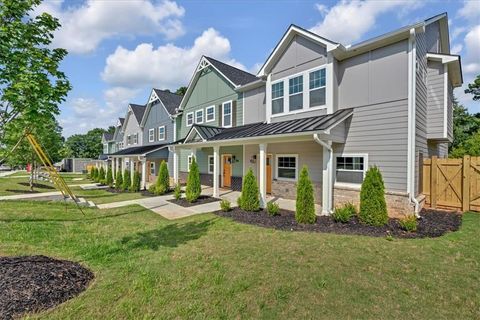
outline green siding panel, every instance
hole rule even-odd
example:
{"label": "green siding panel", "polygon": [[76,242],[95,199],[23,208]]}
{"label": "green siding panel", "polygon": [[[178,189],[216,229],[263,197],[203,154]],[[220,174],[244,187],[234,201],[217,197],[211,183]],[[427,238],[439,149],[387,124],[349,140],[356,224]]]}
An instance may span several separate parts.
{"label": "green siding panel", "polygon": [[[220,147],[220,155],[226,154],[230,154],[235,157],[235,161],[232,165],[232,175],[238,177],[243,176],[243,145],[237,146]],[[197,162],[201,173],[208,173],[208,156],[213,154],[213,147],[208,147],[206,148],[199,148],[196,150],[197,158]],[[192,151],[185,149],[180,149],[180,159],[179,157],[180,166],[179,164],[180,171],[187,172],[188,158]]]}

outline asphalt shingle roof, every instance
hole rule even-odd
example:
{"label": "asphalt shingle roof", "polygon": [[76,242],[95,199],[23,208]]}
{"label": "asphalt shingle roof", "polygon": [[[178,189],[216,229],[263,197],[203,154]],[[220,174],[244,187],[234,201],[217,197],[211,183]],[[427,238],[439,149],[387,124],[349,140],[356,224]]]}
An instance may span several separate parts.
{"label": "asphalt shingle roof", "polygon": [[126,118],[119,118],[119,119],[121,126],[123,126],[125,119]]}
{"label": "asphalt shingle roof", "polygon": [[161,101],[167,110],[170,115],[175,114],[175,110],[178,108],[183,97],[174,93],[172,93],[166,90],[153,89],[158,97]]}
{"label": "asphalt shingle roof", "polygon": [[109,141],[113,139],[113,133],[104,132],[103,135],[104,139],[107,141]]}
{"label": "asphalt shingle roof", "polygon": [[242,85],[258,80],[259,78],[254,75],[224,63],[210,57],[205,57],[211,64],[217,68],[220,72],[237,86]]}
{"label": "asphalt shingle roof", "polygon": [[141,122],[143,115],[145,111],[146,110],[145,105],[130,104],[130,108],[131,107],[137,121],[139,123]]}

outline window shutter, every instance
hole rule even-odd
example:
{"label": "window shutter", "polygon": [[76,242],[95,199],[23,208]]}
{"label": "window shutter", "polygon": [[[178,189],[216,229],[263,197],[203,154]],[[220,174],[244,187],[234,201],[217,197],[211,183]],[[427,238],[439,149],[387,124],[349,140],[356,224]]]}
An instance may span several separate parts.
{"label": "window shutter", "polygon": [[237,125],[237,102],[238,101],[234,100],[232,102],[232,127],[238,126]]}
{"label": "window shutter", "polygon": [[221,127],[223,126],[223,121],[222,117],[223,113],[223,106],[221,103],[218,108],[220,110],[218,111],[219,119],[218,126]]}
{"label": "window shutter", "polygon": [[166,142],[167,138],[167,125],[165,125],[164,128],[164,139]]}

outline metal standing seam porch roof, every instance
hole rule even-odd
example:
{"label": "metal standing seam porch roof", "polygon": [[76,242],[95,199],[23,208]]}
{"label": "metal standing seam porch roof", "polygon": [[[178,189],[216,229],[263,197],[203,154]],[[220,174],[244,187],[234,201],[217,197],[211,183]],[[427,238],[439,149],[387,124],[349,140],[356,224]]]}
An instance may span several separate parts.
{"label": "metal standing seam porch roof", "polygon": [[115,152],[116,153],[109,154],[106,156],[117,156],[138,155],[143,155],[163,148],[168,146],[170,144],[159,144],[155,145],[150,145],[144,146],[132,147]]}
{"label": "metal standing seam porch roof", "polygon": [[193,125],[186,137],[188,137],[191,131],[195,129],[201,136],[204,140],[209,141],[232,140],[237,139],[262,137],[267,136],[291,134],[306,132],[310,132],[326,130],[337,124],[344,119],[353,113],[353,108],[339,110],[332,114],[290,120],[272,123],[256,123],[230,128],[224,128],[199,125]]}

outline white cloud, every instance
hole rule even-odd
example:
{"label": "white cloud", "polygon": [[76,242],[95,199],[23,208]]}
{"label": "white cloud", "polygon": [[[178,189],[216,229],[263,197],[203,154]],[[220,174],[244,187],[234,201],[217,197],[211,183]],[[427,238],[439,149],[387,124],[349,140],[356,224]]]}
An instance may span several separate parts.
{"label": "white cloud", "polygon": [[58,18],[62,26],[55,34],[53,46],[65,48],[70,52],[80,54],[92,52],[102,41],[113,37],[122,36],[132,37],[138,35],[162,35],[167,39],[173,39],[185,33],[181,19],[186,11],[174,1],[165,0],[155,3],[150,0],[124,1],[102,1],[88,0],[80,6],[62,8],[63,1],[46,1],[36,8],[34,14],[39,14],[43,12],[48,12]]}
{"label": "white cloud", "polygon": [[102,73],[102,79],[111,85],[132,88],[149,87],[156,87],[162,89],[166,88],[174,90],[180,86],[187,85],[199,60],[202,55],[211,56],[230,64],[240,68],[245,69],[243,65],[229,57],[231,49],[230,41],[213,28],[210,28],[205,31],[199,37],[195,39],[193,46],[184,48],[176,46],[172,44],[168,44],[154,48],[152,44],[143,43],[138,45],[134,50],[129,50],[119,46],[114,53],[107,57],[106,65]]}
{"label": "white cloud", "polygon": [[473,73],[477,74],[480,73],[480,25],[476,25],[466,35],[464,40],[465,48],[465,52],[463,66],[463,71],[466,73]]}
{"label": "white cloud", "polygon": [[396,10],[401,17],[408,12],[419,7],[420,3],[413,3],[409,1],[395,1],[397,0],[385,1],[367,0],[363,1],[357,0],[343,0],[329,9],[324,5],[317,5],[316,8],[325,18],[310,29],[313,32],[337,42],[347,45],[358,40],[375,25],[377,17],[382,14],[391,11]]}
{"label": "white cloud", "polygon": [[461,50],[462,52],[463,46],[462,44],[456,44],[450,49],[452,50],[450,50],[452,54],[460,54]]}
{"label": "white cloud", "polygon": [[480,2],[477,0],[465,0],[464,3],[463,7],[457,12],[457,17],[461,17],[473,22],[478,22],[480,19]]}

